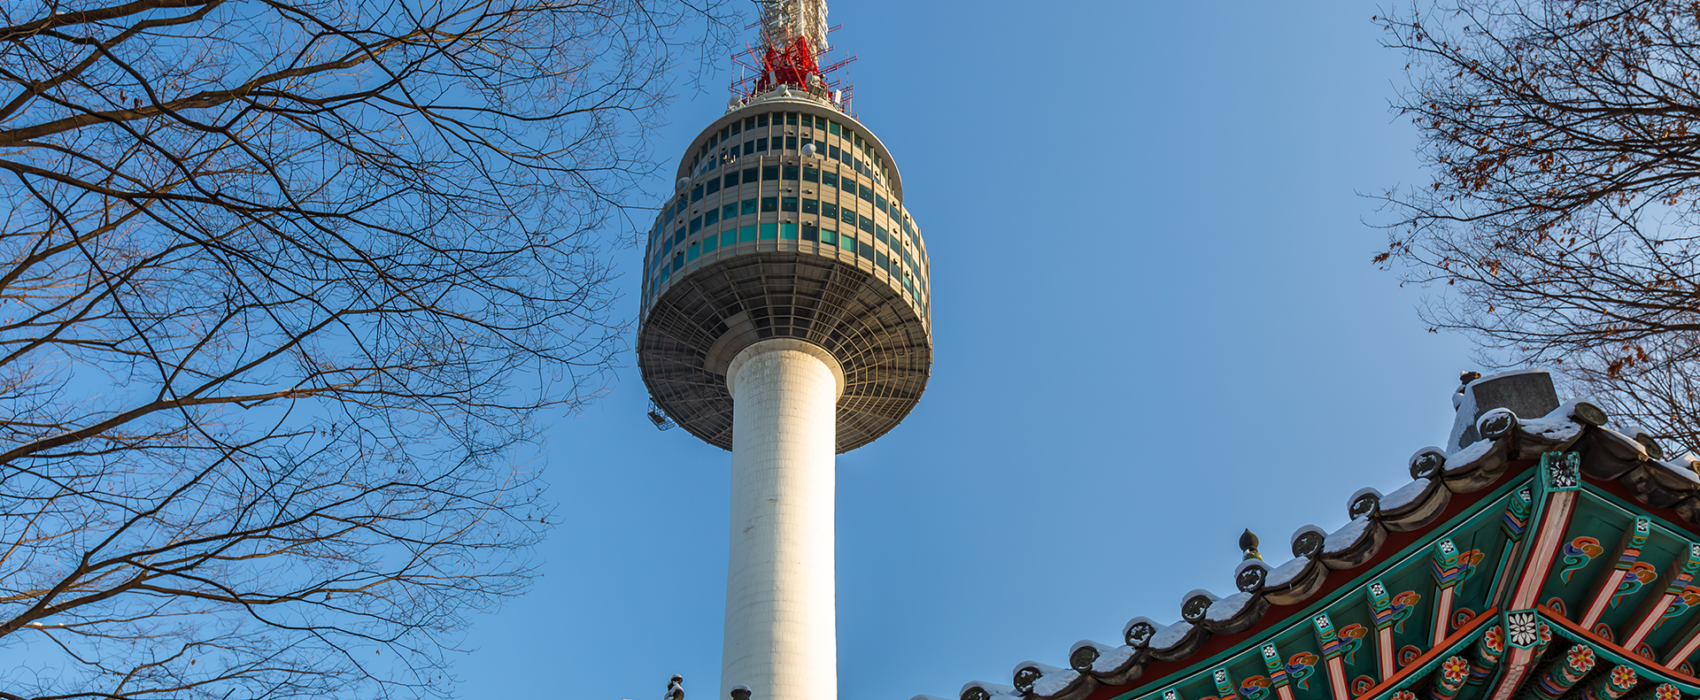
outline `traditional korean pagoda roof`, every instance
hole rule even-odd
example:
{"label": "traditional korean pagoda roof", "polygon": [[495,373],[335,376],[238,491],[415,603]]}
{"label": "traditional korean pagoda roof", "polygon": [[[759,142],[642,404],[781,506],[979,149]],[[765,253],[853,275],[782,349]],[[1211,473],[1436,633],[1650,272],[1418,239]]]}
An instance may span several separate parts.
{"label": "traditional korean pagoda roof", "polygon": [[1176,621],[1169,615],[1128,620],[1120,643],[1080,641],[1055,666],[1031,661],[1016,665],[1009,685],[970,681],[958,700],[1675,700],[1700,698],[1695,656],[1700,642],[1700,483],[1691,460],[1669,461],[1651,438],[1608,428],[1606,413],[1583,401],[1559,402],[1545,372],[1521,372],[1467,380],[1455,399],[1459,418],[1447,448],[1424,447],[1409,459],[1410,484],[1387,494],[1365,488],[1347,498],[1348,524],[1333,532],[1305,526],[1290,537],[1292,559],[1274,567],[1250,555],[1232,572],[1236,591],[1220,594],[1200,589],[1184,595]]}

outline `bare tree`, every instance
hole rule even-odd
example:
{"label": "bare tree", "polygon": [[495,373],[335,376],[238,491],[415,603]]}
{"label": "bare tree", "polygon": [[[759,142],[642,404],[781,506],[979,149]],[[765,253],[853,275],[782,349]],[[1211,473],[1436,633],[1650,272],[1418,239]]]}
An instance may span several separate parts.
{"label": "bare tree", "polygon": [[725,46],[722,7],[620,0],[57,0],[0,4],[0,193],[7,205],[0,231],[0,641],[0,698],[246,698],[448,696],[448,659],[469,616],[523,590],[531,574],[523,554],[547,524],[536,468],[521,459],[541,417],[569,412],[600,392],[619,338],[605,258],[628,201],[651,167],[642,147],[675,65]]}
{"label": "bare tree", "polygon": [[1385,195],[1396,216],[1389,247],[1375,262],[1402,265],[1409,282],[1446,285],[1423,309],[1433,327],[1465,331],[1483,342],[1487,362],[1502,365],[1540,364],[1558,367],[1582,391],[1594,394],[1620,416],[1692,449],[1700,444],[1700,258],[1700,4],[1670,0],[1451,0],[1417,4],[1378,19],[1389,35],[1388,44],[1408,53],[1410,83],[1395,105],[1421,132],[1420,156],[1434,176],[1425,186]]}

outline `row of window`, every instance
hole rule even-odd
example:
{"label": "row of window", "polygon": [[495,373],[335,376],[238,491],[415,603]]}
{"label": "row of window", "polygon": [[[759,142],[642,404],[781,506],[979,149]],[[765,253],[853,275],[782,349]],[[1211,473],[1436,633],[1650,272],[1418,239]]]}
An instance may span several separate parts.
{"label": "row of window", "polygon": [[[809,135],[821,137],[813,139],[818,154],[850,164],[859,173],[883,180],[887,174],[884,160],[873,147],[871,140],[866,140],[852,128],[821,116],[792,112],[755,115],[727,125],[707,140],[692,160],[691,171],[699,175],[709,172],[728,159],[768,151],[770,144],[773,149],[799,150],[800,145],[810,143]],[[802,140],[795,134],[768,134],[769,122],[778,129],[787,126],[819,129],[819,134],[805,134]],[[832,140],[825,138],[830,135],[841,138],[845,144],[842,149]],[[759,129],[763,135],[751,137]]]}
{"label": "row of window", "polygon": [[925,278],[906,269],[899,258],[879,250],[868,240],[858,240],[854,235],[811,225],[763,223],[728,228],[717,235],[711,234],[691,243],[687,250],[676,253],[671,256],[657,256],[651,267],[649,296],[653,297],[673,273],[679,272],[687,263],[696,261],[701,255],[740,243],[755,242],[759,240],[798,240],[818,243],[822,246],[834,246],[872,261],[876,268],[884,270],[902,287],[912,301],[926,313],[927,286]]}
{"label": "row of window", "polygon": [[[873,233],[875,240],[890,247],[892,261],[902,261],[905,269],[910,271],[921,280],[924,289],[927,275],[923,264],[912,256],[908,250],[891,245],[896,241],[888,240],[883,227],[874,226],[871,231],[865,218],[859,227],[866,233]],[[733,230],[744,230],[752,232],[778,226],[774,231],[796,230],[799,225],[794,223],[777,224],[772,223],[728,227],[727,232],[722,232],[721,237],[728,237]],[[685,251],[676,250],[676,241],[674,246],[669,246],[667,250],[652,256],[649,264],[651,276],[660,271],[665,261],[676,258]],[[712,252],[716,247],[711,227],[711,233],[700,242],[705,247],[703,252]],[[828,229],[821,229],[824,236],[833,239],[822,242],[835,243],[838,235]],[[855,251],[854,239],[847,233],[844,238],[847,243],[841,247]],[[802,223],[802,230],[806,232],[819,228],[815,223]],[[697,250],[699,242],[694,239],[687,250]],[[876,250],[872,244],[864,242],[871,256]],[[690,253],[686,260],[695,260],[695,253]],[[883,252],[878,252],[879,257],[883,260],[887,255]],[[679,235],[678,240],[683,241],[685,236]],[[693,239],[697,230],[692,228]],[[805,236],[805,240],[817,240]]]}
{"label": "row of window", "polygon": [[662,220],[672,219],[673,215],[682,214],[685,208],[724,189],[729,189],[740,185],[765,181],[788,181],[794,183],[801,182],[836,188],[848,194],[855,195],[875,205],[876,210],[887,213],[895,222],[905,219],[900,205],[894,201],[889,202],[870,185],[859,183],[847,174],[842,177],[837,173],[823,171],[817,168],[802,168],[796,165],[767,165],[747,168],[727,174],[696,186],[690,191],[688,201],[682,196],[669,210]]}
{"label": "row of window", "polygon": [[700,216],[692,218],[687,225],[679,226],[668,240],[652,243],[649,250],[653,259],[665,259],[670,252],[685,241],[687,236],[693,236],[705,228],[711,229],[722,221],[730,221],[739,216],[759,215],[765,213],[795,213],[817,215],[824,221],[838,221],[874,235],[875,240],[888,246],[914,269],[925,269],[925,264],[918,252],[912,253],[913,244],[895,230],[889,232],[874,219],[849,207],[842,207],[829,201],[793,196],[769,196],[752,198],[724,205],[718,209],[710,209]]}
{"label": "row of window", "polygon": [[[741,148],[737,146],[722,150],[717,157],[695,169],[695,175],[699,177],[717,170],[723,163],[727,167],[735,167],[741,157],[761,156],[769,152],[769,138],[763,137],[743,143]],[[860,158],[853,156],[848,148],[842,149],[825,141],[804,139],[800,142],[804,145],[813,144],[818,155],[843,163],[858,173],[878,181],[883,181],[883,174]],[[798,136],[773,136],[771,150],[775,152],[783,150],[800,151]]]}
{"label": "row of window", "polygon": [[[884,213],[905,232],[904,243],[919,250],[919,232],[898,202],[888,200],[872,187],[858,182],[849,175],[792,165],[773,164],[746,168],[700,184],[668,205],[651,232],[651,250],[666,228],[666,223],[681,215],[692,205],[725,189],[756,182],[807,183],[836,188],[845,195],[853,195],[873,204],[876,211]],[[821,203],[803,203],[803,213],[823,213],[829,217],[839,216],[837,208],[823,190]],[[776,211],[797,212],[796,198],[767,197],[763,200],[772,200],[771,207],[765,206],[759,211]],[[730,218],[734,205],[728,204],[718,214],[711,208],[703,224],[712,224],[720,218]],[[755,199],[743,201],[745,215],[754,213]],[[845,222],[855,224],[858,220],[846,218]]]}

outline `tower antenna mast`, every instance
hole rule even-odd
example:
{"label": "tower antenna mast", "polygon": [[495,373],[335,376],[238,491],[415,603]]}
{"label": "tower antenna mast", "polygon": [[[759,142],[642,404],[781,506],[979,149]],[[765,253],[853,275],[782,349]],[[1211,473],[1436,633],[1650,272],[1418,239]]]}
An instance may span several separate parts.
{"label": "tower antenna mast", "polygon": [[856,59],[852,56],[823,67],[824,57],[831,47],[827,36],[834,28],[827,25],[827,6],[824,0],[754,0],[759,9],[760,45],[748,47],[749,64],[735,56],[737,64],[750,68],[755,73],[754,80],[740,79],[733,88],[740,99],[745,100],[782,86],[801,90],[842,105],[845,97],[827,76]]}

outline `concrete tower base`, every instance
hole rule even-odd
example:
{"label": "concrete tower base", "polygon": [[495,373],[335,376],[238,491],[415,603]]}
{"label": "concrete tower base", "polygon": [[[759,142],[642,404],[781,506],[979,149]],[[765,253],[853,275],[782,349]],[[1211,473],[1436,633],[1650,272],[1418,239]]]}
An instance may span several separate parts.
{"label": "concrete tower base", "polygon": [[736,684],[750,687],[754,700],[833,700],[837,699],[834,543],[835,447],[836,403],[844,385],[842,369],[829,353],[815,345],[791,339],[770,339],[746,347],[731,361],[726,377],[734,401],[730,557],[720,698],[725,699]]}

